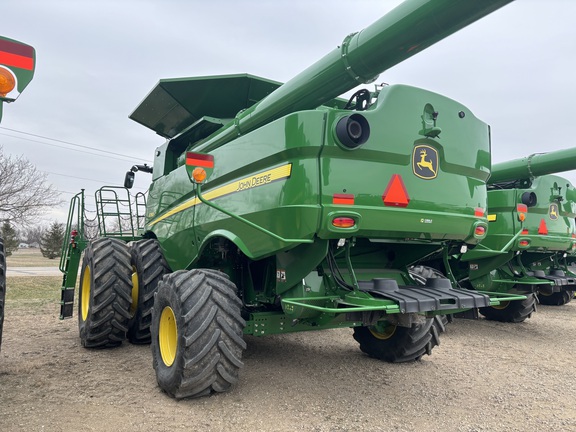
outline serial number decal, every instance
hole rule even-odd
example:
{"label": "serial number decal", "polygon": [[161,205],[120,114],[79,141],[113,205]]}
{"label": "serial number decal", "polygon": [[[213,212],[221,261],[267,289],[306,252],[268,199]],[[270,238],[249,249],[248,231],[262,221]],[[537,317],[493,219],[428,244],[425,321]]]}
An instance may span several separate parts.
{"label": "serial number decal", "polygon": [[[290,163],[285,165],[250,176],[217,188],[203,194],[205,200],[211,200],[234,193],[266,185],[275,181],[285,179],[291,176],[291,172],[292,164]],[[201,203],[201,202],[196,196],[177,206],[148,224],[151,226],[171,216]]]}

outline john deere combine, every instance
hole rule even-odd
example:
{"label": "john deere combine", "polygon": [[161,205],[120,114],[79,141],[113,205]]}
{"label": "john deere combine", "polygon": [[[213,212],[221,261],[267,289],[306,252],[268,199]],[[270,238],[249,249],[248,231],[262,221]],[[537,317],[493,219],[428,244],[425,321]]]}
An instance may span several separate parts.
{"label": "john deere combine", "polygon": [[[1,121],[4,102],[9,103],[14,102],[20,94],[30,82],[33,78],[35,67],[35,48],[17,41],[0,36],[0,119]],[[0,236],[0,346],[1,346],[4,315],[4,308],[6,288],[6,269],[4,245],[3,239]]]}
{"label": "john deere combine", "polygon": [[576,276],[568,269],[566,257],[576,250],[576,190],[567,179],[549,174],[576,169],[576,150],[569,149],[554,152],[534,155],[521,159],[493,165],[488,194],[488,208],[489,230],[487,237],[475,248],[462,255],[452,269],[459,283],[483,291],[494,291],[527,294],[527,300],[507,302],[494,307],[482,308],[481,313],[487,318],[501,321],[516,322],[524,321],[535,310],[536,294],[543,304],[561,305],[570,301],[576,288]]}
{"label": "john deere combine", "polygon": [[490,128],[462,104],[435,93],[403,85],[376,87],[375,91],[359,90],[348,101],[337,99],[340,94],[377,79],[378,74],[509,2],[501,0],[477,2],[442,0],[409,0],[364,30],[346,37],[339,47],[284,85],[248,74],[161,80],[130,117],[167,139],[155,152],[154,166],[135,165],[127,175],[125,187],[131,187],[136,171],[152,172],[152,181],[145,205],[141,194],[133,204],[125,188],[103,187],[96,195],[101,237],[88,243],[83,232],[84,194],[80,193],[72,200],[68,228],[70,241],[63,246],[62,318],[72,317],[75,283],[82,250],[78,314],[81,343],[87,347],[115,346],[126,340],[151,343],[159,387],[175,398],[194,397],[224,391],[236,382],[246,344],[244,337],[351,326],[362,352],[389,362],[418,360],[438,343],[435,317],[526,298],[522,296],[454,289],[448,279],[413,277],[408,268],[436,254],[447,258],[481,242],[488,228],[486,182],[490,175]]}

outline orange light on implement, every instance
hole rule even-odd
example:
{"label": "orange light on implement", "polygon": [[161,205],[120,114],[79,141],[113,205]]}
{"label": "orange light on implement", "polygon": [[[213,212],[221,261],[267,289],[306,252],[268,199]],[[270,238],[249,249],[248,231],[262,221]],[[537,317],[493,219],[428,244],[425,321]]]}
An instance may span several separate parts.
{"label": "orange light on implement", "polygon": [[528,212],[528,208],[527,205],[523,204],[517,204],[518,219],[522,222],[526,219],[526,213]]}
{"label": "orange light on implement", "polygon": [[523,235],[528,235],[529,233],[528,229],[523,229],[521,233]]}
{"label": "orange light on implement", "polygon": [[475,208],[475,213],[473,214],[477,217],[483,217],[484,215],[484,209],[480,208]]}
{"label": "orange light on implement", "polygon": [[545,220],[543,219],[542,218],[538,229],[538,234],[545,235],[549,234],[548,233],[548,232]]}
{"label": "orange light on implement", "polygon": [[194,166],[208,168],[214,168],[214,156],[210,154],[206,154],[190,152],[186,152],[186,166]]}
{"label": "orange light on implement", "polygon": [[198,167],[194,169],[192,174],[193,178],[196,183],[202,183],[206,178],[206,173],[205,169]]}
{"label": "orange light on implement", "polygon": [[344,205],[354,205],[354,195],[352,194],[333,194],[333,204]]}
{"label": "orange light on implement", "polygon": [[410,199],[407,192],[406,188],[400,175],[398,174],[393,174],[391,179],[382,197],[383,201],[386,206],[406,207],[409,203]]}
{"label": "orange light on implement", "polygon": [[341,228],[349,228],[354,227],[356,223],[354,219],[349,217],[337,217],[333,219],[332,224],[334,227]]}
{"label": "orange light on implement", "polygon": [[522,240],[519,242],[519,246],[524,247],[525,247],[529,246],[530,242],[529,240]]}
{"label": "orange light on implement", "polygon": [[16,84],[16,81],[14,76],[9,70],[4,68],[0,68],[0,97],[4,97],[13,90]]}

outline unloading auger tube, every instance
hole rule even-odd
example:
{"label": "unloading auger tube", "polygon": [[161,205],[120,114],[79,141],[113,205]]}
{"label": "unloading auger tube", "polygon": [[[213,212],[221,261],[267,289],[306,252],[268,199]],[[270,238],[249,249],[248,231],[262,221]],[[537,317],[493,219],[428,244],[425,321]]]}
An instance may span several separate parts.
{"label": "unloading auger tube", "polygon": [[527,157],[504,162],[493,165],[488,183],[492,184],[501,182],[532,178],[544,175],[558,173],[576,169],[576,148],[570,148],[551,152],[533,154]]}
{"label": "unloading auger tube", "polygon": [[407,0],[362,31],[347,36],[339,47],[286,83],[252,107],[238,114],[234,120],[198,147],[194,151],[207,152],[259,127],[292,112],[315,108],[337,97],[359,85],[372,82],[377,79],[380,73],[403,61],[470,24],[511,2],[513,0],[486,0],[480,1],[458,0]]}

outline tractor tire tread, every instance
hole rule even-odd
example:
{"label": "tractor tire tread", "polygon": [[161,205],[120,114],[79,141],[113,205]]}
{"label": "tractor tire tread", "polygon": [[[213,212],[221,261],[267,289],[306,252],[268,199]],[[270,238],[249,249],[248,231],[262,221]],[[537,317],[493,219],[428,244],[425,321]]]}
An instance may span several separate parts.
{"label": "tractor tire tread", "polygon": [[[159,284],[152,315],[152,340],[153,362],[160,388],[176,399],[200,397],[227,390],[238,381],[239,370],[243,367],[242,354],[246,347],[246,343],[243,338],[243,329],[246,324],[241,315],[241,300],[236,296],[237,288],[225,274],[217,271],[196,269],[189,271],[181,270],[165,276]],[[165,307],[171,307],[175,314],[178,331],[178,341],[184,342],[178,346],[175,362],[169,368],[164,364],[160,352],[158,332],[160,317]]]}

